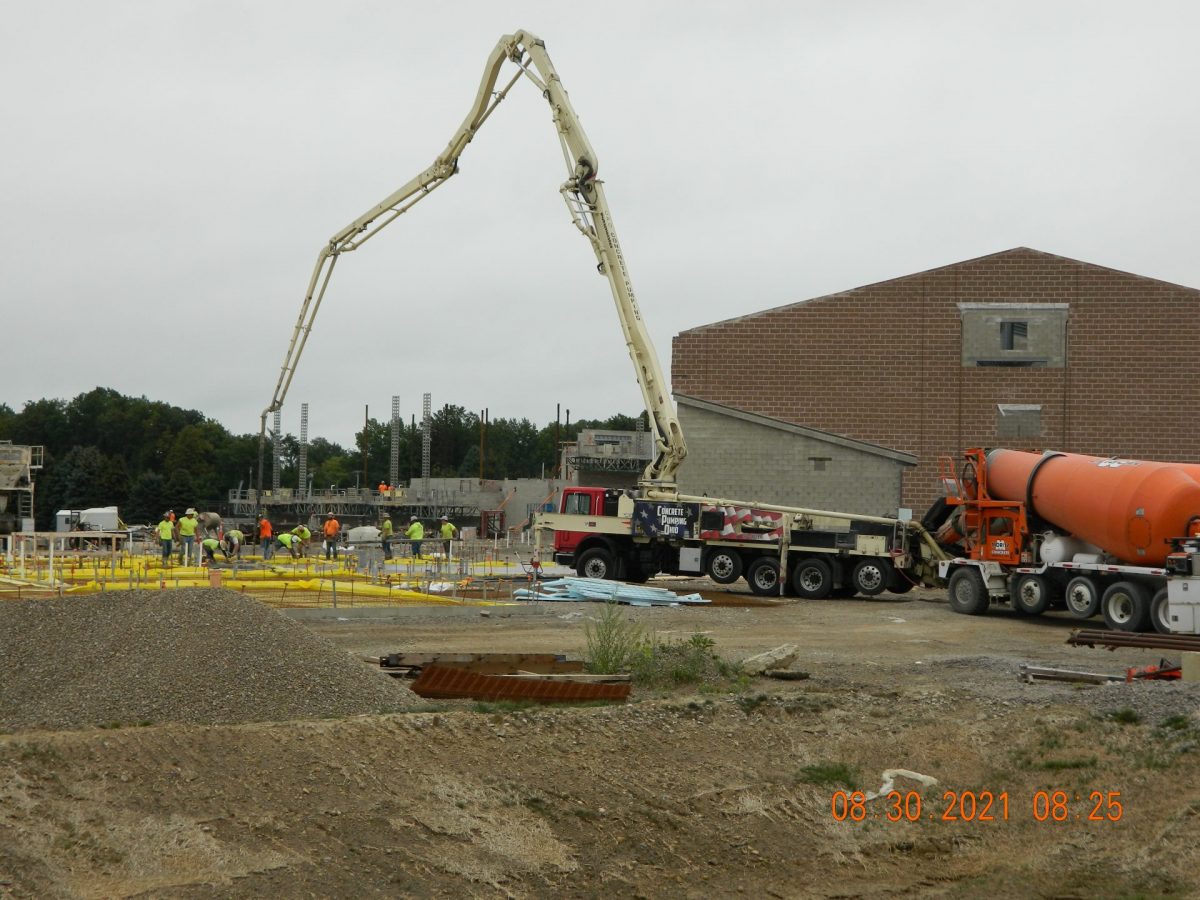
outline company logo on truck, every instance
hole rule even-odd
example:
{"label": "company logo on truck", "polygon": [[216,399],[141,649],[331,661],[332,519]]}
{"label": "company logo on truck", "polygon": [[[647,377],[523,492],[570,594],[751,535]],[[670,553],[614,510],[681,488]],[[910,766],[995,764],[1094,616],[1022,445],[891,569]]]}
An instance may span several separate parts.
{"label": "company logo on truck", "polygon": [[646,501],[636,501],[632,523],[633,534],[654,537],[690,537],[697,518],[697,508],[695,504],[661,503]]}

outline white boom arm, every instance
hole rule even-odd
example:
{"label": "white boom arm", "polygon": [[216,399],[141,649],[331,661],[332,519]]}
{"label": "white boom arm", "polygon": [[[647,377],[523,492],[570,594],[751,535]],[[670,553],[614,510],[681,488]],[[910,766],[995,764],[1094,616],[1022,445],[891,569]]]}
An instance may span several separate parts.
{"label": "white boom arm", "polygon": [[[270,405],[262,412],[260,434],[259,488],[262,484],[262,459],[268,414],[280,410],[340,253],[355,250],[457,172],[458,160],[466,146],[523,74],[535,84],[549,103],[570,176],[560,189],[576,227],[591,243],[598,261],[598,270],[608,279],[623,333],[649,415],[656,454],[643,473],[641,485],[649,494],[671,497],[676,493],[675,473],[686,454],[685,442],[661,367],[639,310],[599,179],[597,160],[541,39],[523,30],[502,37],[489,57],[474,104],[450,142],[432,165],[335,235],[319,253]],[[518,69],[502,88],[496,91],[497,80],[505,61],[514,63]]]}

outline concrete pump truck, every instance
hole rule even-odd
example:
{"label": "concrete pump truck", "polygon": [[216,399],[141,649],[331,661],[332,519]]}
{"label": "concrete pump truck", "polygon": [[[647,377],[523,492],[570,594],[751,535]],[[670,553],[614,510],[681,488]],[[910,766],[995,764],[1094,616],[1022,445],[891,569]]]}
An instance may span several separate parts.
{"label": "concrete pump truck", "polygon": [[[618,318],[647,412],[655,452],[634,490],[616,491],[590,487],[569,487],[563,490],[557,512],[539,516],[534,523],[539,539],[551,534],[556,561],[573,566],[581,576],[642,581],[656,573],[705,573],[724,585],[744,576],[753,592],[766,596],[787,593],[810,598],[906,591],[918,583],[936,584],[938,560],[946,557],[929,533],[909,516],[880,517],[738,500],[680,495],[675,475],[688,450],[657,354],[641,316],[598,173],[598,161],[541,39],[525,30],[501,37],[488,59],[473,106],[441,155],[427,169],[330,238],[319,253],[270,405],[261,413],[259,487],[268,414],[281,408],[339,255],[360,246],[458,172],[459,156],[520,78],[530,80],[548,102],[567,166],[567,180],[559,187],[574,225],[593,247],[599,271],[609,282]],[[508,81],[497,87],[505,63],[516,67]]]}

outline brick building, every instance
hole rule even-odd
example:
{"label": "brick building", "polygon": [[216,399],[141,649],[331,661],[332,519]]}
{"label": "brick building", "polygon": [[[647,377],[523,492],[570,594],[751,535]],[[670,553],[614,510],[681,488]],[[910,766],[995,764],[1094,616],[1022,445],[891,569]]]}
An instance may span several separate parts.
{"label": "brick building", "polygon": [[[673,340],[672,377],[686,434],[692,399],[799,425],[911,455],[918,463],[904,475],[903,499],[920,516],[938,494],[937,457],[975,446],[1062,450],[1101,455],[1200,462],[1200,422],[1188,400],[1199,366],[1191,326],[1200,308],[1200,291],[1025,248],[1016,249],[692,329]],[[859,464],[852,455],[834,452],[826,460],[794,460],[778,474],[797,486],[794,503]],[[733,417],[723,439],[732,444],[754,438]]]}

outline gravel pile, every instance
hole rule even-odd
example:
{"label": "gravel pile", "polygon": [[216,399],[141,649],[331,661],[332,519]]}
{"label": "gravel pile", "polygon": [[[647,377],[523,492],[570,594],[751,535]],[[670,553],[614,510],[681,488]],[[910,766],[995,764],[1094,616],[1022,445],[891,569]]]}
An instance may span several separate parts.
{"label": "gravel pile", "polygon": [[0,730],[50,729],[173,722],[228,723],[334,717],[399,710],[419,700],[405,687],[297,623],[240,593],[208,587],[155,592],[123,591],[60,599],[0,602]]}

